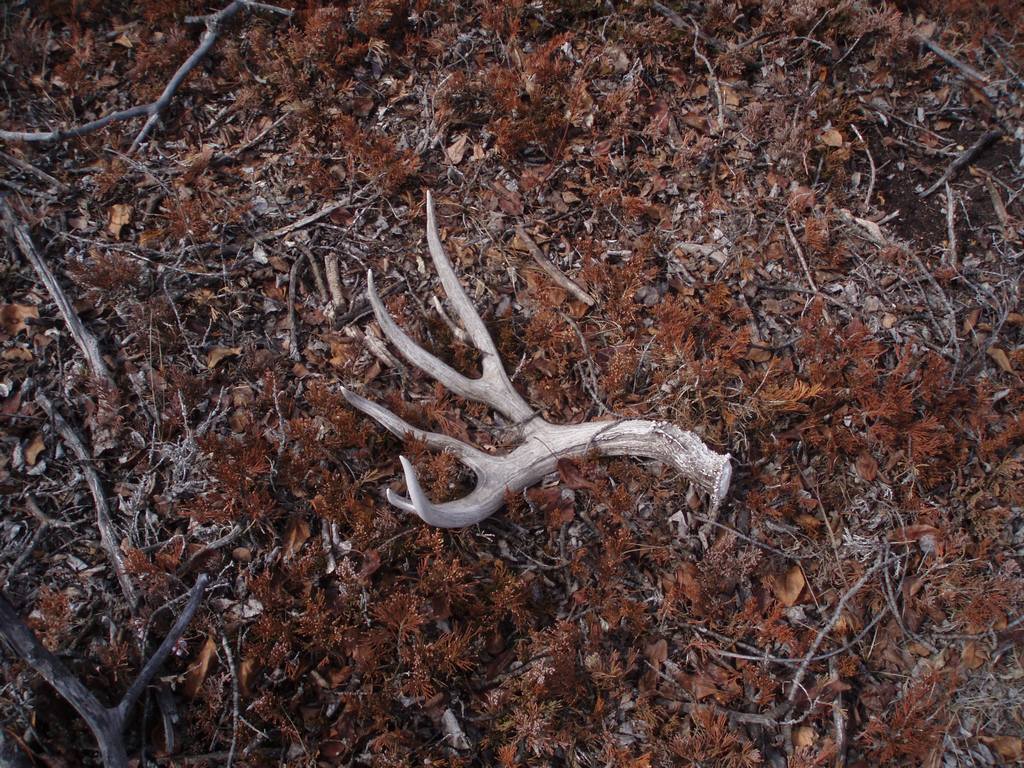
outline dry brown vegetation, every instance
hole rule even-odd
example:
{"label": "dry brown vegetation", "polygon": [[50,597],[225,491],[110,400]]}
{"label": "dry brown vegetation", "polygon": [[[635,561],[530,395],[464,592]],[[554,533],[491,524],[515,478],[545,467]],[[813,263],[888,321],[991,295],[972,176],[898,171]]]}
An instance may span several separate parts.
{"label": "dry brown vegetation", "polygon": [[[296,3],[292,17],[250,8],[230,19],[139,152],[129,152],[138,120],[56,143],[2,142],[0,188],[98,343],[112,381],[98,381],[33,269],[8,239],[0,263],[0,563],[4,592],[39,638],[105,703],[120,698],[201,571],[212,575],[206,598],[126,739],[160,765],[987,766],[1021,762],[1024,514],[1024,314],[1022,308],[1024,27],[1017,1],[711,0],[706,3],[365,0]],[[736,459],[733,490],[714,520],[697,494],[659,467],[625,459],[564,462],[556,479],[509,499],[501,513],[470,530],[439,531],[386,505],[384,488],[401,490],[400,449],[413,459],[432,499],[454,498],[468,483],[452,457],[398,441],[346,405],[339,382],[386,405],[411,422],[500,450],[503,439],[486,408],[459,400],[389,354],[365,301],[365,272],[372,267],[393,314],[419,340],[465,371],[478,363],[430,303],[438,289],[425,262],[423,189],[434,189],[445,244],[522,394],[561,424],[615,415],[672,420]],[[203,32],[184,18],[224,7],[194,2],[49,2],[4,5],[0,35],[0,128],[25,132],[67,128],[155,98]],[[61,698],[5,649],[0,692],[1,745],[48,767],[96,764],[96,743]],[[536,267],[518,225],[596,301],[588,308]],[[110,507],[115,546],[102,543],[85,468],[95,469]],[[36,396],[53,401],[92,454],[81,462]],[[930,196],[919,195],[986,131],[1000,132]],[[120,559],[139,604],[129,605],[111,562]],[[178,713],[170,747],[160,713]]]}

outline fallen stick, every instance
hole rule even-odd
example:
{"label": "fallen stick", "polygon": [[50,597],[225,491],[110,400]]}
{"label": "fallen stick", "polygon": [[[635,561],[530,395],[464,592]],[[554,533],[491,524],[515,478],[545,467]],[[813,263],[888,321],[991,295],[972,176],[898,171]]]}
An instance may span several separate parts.
{"label": "fallen stick", "polygon": [[38,168],[16,157],[0,151],[0,158],[9,164],[18,169],[35,177],[41,181],[50,185],[60,191],[66,192],[70,189],[67,185]]}
{"label": "fallen stick", "polygon": [[965,62],[964,62],[946,50],[933,40],[920,34],[915,34],[916,39],[930,50],[942,60],[961,71],[966,76],[984,85],[988,85],[989,82],[985,75]]}
{"label": "fallen stick", "polygon": [[[651,8],[666,18],[676,29],[683,30],[688,30],[689,26],[686,20],[677,12],[662,3],[656,0],[651,4]],[[726,46],[718,39],[709,35],[702,30],[698,30],[698,34],[705,43],[716,52],[724,50]],[[692,21],[692,16],[688,15],[688,18]]]}
{"label": "fallen stick", "polygon": [[91,457],[80,437],[66,422],[50,400],[41,393],[37,393],[36,401],[44,410],[58,432],[75,455],[79,461],[87,483],[93,496],[101,542],[106,551],[116,577],[133,614],[138,605],[138,595],[128,573],[110,515],[109,506],[98,475],[91,465]]}
{"label": "fallen stick", "polygon": [[305,254],[300,254],[293,262],[290,271],[288,289],[288,303],[289,341],[290,346],[289,355],[293,361],[301,361],[301,354],[299,348],[298,320],[295,306],[297,295],[297,283],[302,266],[306,260]]}
{"label": "fallen stick", "polygon": [[128,716],[147,686],[155,676],[191,621],[203,597],[208,580],[207,574],[200,574],[190,593],[190,598],[185,608],[154,654],[146,662],[133,683],[114,707],[104,707],[100,702],[63,663],[59,658],[46,648],[23,622],[11,604],[0,594],[0,633],[8,642],[15,655],[27,663],[73,706],[89,727],[97,741],[104,765],[108,768],[127,768],[129,761],[123,736]]}
{"label": "fallen stick", "polygon": [[16,243],[23,256],[30,262],[54,300],[74,340],[83,353],[94,377],[102,381],[112,390],[115,386],[113,378],[101,355],[97,339],[85,328],[56,278],[34,245],[28,227],[13,211],[4,197],[0,196],[0,215],[9,234]]}
{"label": "fallen stick", "polygon": [[593,306],[596,301],[574,281],[562,272],[547,259],[540,248],[527,232],[523,226],[519,225],[516,229],[516,233],[526,246],[535,262],[554,282],[588,306]]}
{"label": "fallen stick", "polygon": [[949,262],[955,269],[958,261],[958,251],[955,227],[955,199],[952,191],[947,181],[945,185],[947,234]]}
{"label": "fallen stick", "polygon": [[293,223],[286,225],[263,236],[267,239],[278,239],[294,231],[305,227],[319,220],[350,203],[351,199],[347,197],[324,206],[317,212],[309,215]]}
{"label": "fallen stick", "polygon": [[942,186],[960,170],[974,161],[985,148],[1004,134],[999,130],[990,130],[983,134],[969,147],[960,154],[946,169],[941,177],[919,195],[920,199],[926,198]]}

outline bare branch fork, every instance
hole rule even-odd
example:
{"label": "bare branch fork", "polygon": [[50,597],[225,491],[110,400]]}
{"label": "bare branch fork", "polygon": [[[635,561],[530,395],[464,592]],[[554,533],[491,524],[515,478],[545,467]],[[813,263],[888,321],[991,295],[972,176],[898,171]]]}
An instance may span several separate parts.
{"label": "bare branch fork", "polygon": [[123,121],[143,116],[148,118],[133,142],[129,152],[134,153],[156,126],[161,116],[188,75],[212,49],[225,23],[243,9],[267,11],[291,17],[292,11],[252,0],[234,0],[219,12],[200,17],[186,17],[186,23],[205,23],[206,29],[196,49],[171,77],[158,99],[150,103],[137,105],[123,110],[114,111],[92,121],[64,130],[25,132],[0,130],[0,139],[8,141],[41,142],[51,142],[90,134],[113,122]]}
{"label": "bare branch fork", "polygon": [[124,740],[124,734],[131,711],[182,635],[196,612],[203,597],[208,580],[207,574],[200,574],[191,590],[188,603],[157,650],[145,663],[136,679],[115,706],[106,708],[65,665],[61,660],[45,647],[24,623],[7,600],[0,594],[0,633],[7,641],[15,654],[26,662],[71,704],[87,724],[97,740],[104,765],[108,768],[127,768],[129,762]]}
{"label": "bare branch fork", "polygon": [[432,448],[449,451],[475,472],[477,483],[473,491],[457,501],[433,504],[422,490],[413,467],[406,457],[400,456],[409,495],[408,499],[389,490],[386,497],[393,506],[416,514],[429,524],[449,528],[468,526],[482,521],[503,506],[505,492],[519,492],[555,470],[559,458],[588,454],[645,456],[667,463],[710,495],[712,508],[716,509],[728,491],[731,477],[730,455],[712,452],[697,435],[667,422],[631,419],[567,425],[552,424],[543,419],[515,389],[507,375],[489,332],[463,289],[440,242],[431,192],[427,192],[427,240],[430,253],[446,294],[470,341],[482,353],[482,376],[469,379],[417,345],[395,322],[383,305],[375,286],[372,271],[368,273],[368,296],[381,330],[407,360],[462,397],[486,404],[509,420],[520,445],[506,455],[491,455],[447,435],[419,430],[387,409],[343,387],[342,392],[351,405],[371,417],[401,439],[409,435]]}

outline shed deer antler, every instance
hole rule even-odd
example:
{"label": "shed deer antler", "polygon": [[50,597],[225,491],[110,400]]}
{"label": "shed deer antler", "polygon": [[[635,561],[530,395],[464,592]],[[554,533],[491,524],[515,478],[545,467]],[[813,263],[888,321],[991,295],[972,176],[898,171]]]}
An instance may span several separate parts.
{"label": "shed deer antler", "polygon": [[630,419],[567,425],[552,424],[543,419],[514,388],[505,371],[491,337],[458,280],[439,240],[432,195],[427,191],[427,245],[445,291],[469,339],[482,355],[482,376],[469,379],[415,343],[390,316],[376,291],[372,271],[367,275],[369,301],[382,331],[397,349],[410,362],[460,396],[486,404],[509,419],[521,444],[506,455],[491,455],[449,436],[417,429],[384,407],[343,388],[342,392],[351,405],[371,417],[401,439],[410,436],[432,448],[450,451],[475,473],[478,482],[473,491],[461,499],[436,505],[424,494],[411,463],[404,456],[400,457],[410,497],[406,498],[387,490],[387,498],[392,505],[417,514],[428,524],[448,528],[468,526],[482,521],[503,506],[505,491],[520,492],[555,470],[559,458],[584,455],[592,451],[609,456],[626,455],[643,456],[663,461],[710,494],[712,507],[716,509],[727,492],[731,477],[730,455],[714,453],[693,433],[666,422]]}

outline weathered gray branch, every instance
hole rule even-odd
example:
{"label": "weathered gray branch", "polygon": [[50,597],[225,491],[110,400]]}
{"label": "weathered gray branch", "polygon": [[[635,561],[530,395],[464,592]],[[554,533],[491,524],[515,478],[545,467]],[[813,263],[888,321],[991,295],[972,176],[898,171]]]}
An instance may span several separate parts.
{"label": "weathered gray branch", "polygon": [[114,380],[101,355],[97,339],[82,323],[52,271],[36,248],[26,225],[14,212],[4,197],[0,196],[0,215],[9,234],[15,242],[22,254],[30,263],[54,300],[73,338],[85,357],[94,377],[106,384],[109,388],[114,388]]}

